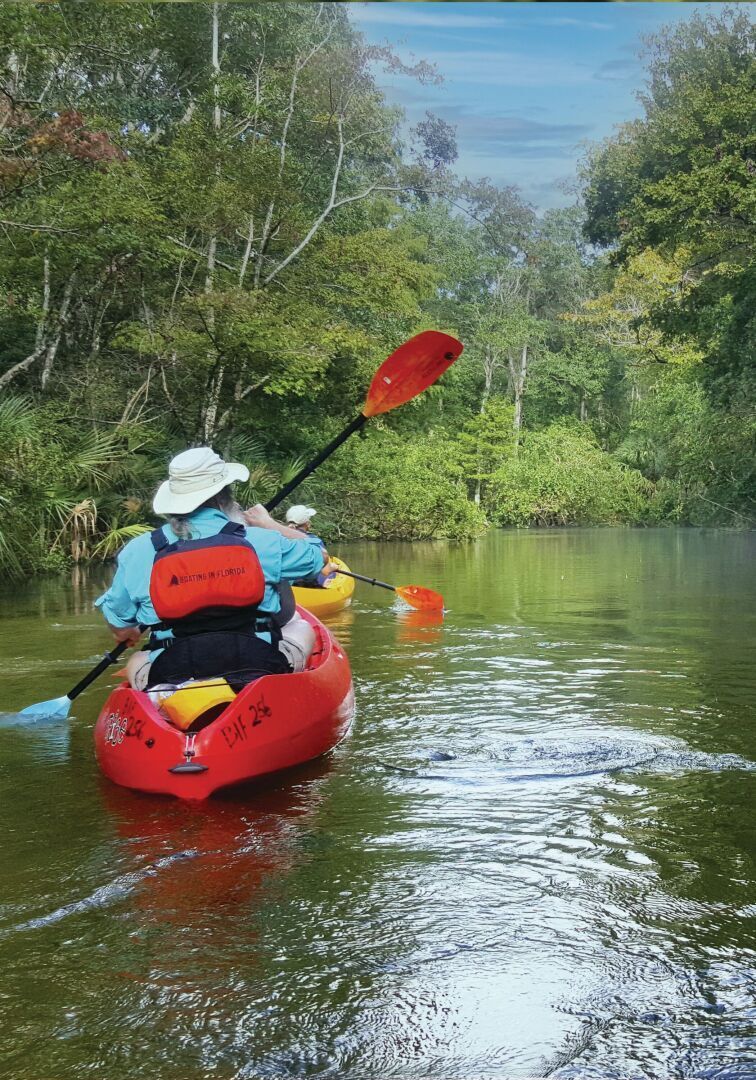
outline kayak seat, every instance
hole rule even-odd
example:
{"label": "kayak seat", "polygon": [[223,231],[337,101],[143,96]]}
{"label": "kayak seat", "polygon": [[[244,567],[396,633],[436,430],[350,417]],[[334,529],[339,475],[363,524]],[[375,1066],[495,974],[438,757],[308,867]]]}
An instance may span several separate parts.
{"label": "kayak seat", "polygon": [[233,690],[225,678],[220,677],[213,679],[188,681],[159,696],[158,707],[164,716],[176,727],[184,731],[197,731],[206,726],[223,713],[236,696]]}
{"label": "kayak seat", "polygon": [[180,685],[189,681],[226,679],[234,692],[238,692],[247,684],[265,674],[286,674],[291,670],[285,656],[273,645],[261,639],[253,633],[246,634],[223,631],[214,631],[176,639],[158,655],[150,667],[147,690],[158,684]]}

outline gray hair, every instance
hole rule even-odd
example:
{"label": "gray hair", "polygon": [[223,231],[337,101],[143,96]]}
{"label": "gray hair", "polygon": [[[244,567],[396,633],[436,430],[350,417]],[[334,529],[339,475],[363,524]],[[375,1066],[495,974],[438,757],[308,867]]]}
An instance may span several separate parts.
{"label": "gray hair", "polygon": [[[244,523],[241,508],[234,498],[230,486],[226,486],[219,493],[202,503],[197,509],[205,507],[217,509],[223,513],[232,521]],[[185,540],[193,538],[191,522],[191,514],[169,515],[168,521],[172,530],[179,539]]]}

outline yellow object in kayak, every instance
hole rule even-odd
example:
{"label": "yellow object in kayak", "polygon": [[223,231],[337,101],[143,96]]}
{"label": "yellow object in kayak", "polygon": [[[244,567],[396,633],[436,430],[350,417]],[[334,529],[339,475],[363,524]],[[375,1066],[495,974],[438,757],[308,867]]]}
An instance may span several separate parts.
{"label": "yellow object in kayak", "polygon": [[[297,603],[319,618],[339,612],[350,604],[355,585],[354,579],[336,574],[321,588],[294,587],[293,592]],[[348,570],[349,568],[344,562],[336,558],[332,558],[332,562],[339,567]]]}
{"label": "yellow object in kayak", "polygon": [[159,701],[159,708],[177,728],[184,730],[190,727],[195,720],[213,710],[220,714],[236,695],[225,679],[220,677],[209,680],[190,681],[176,689],[170,696],[164,697]]}

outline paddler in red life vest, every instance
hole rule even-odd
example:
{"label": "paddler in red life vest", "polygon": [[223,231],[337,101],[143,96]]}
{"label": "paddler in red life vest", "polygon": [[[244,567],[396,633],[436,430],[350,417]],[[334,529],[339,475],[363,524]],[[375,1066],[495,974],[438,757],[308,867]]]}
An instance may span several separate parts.
{"label": "paddler in red life vest", "polygon": [[248,480],[249,470],[241,463],[226,462],[207,446],[187,450],[170,461],[168,479],[160,485],[153,502],[155,513],[168,519],[161,528],[132,539],[120,552],[112,585],[96,602],[117,641],[138,641],[140,624],[153,627],[148,650],[134,653],[127,664],[128,681],[137,689],[223,675],[236,690],[259,675],[304,670],[316,638],[310,625],[296,613],[289,582],[318,574],[329,564],[325,549],[306,540],[300,531],[277,523],[260,504],[243,512],[233,499],[231,483]]}
{"label": "paddler in red life vest", "polygon": [[[321,539],[313,532],[311,519],[317,512],[314,508],[301,504],[290,506],[286,513],[285,520],[287,524],[305,536],[308,542],[319,547],[327,555],[325,545]],[[323,587],[328,579],[328,575],[321,572],[314,579],[303,579],[296,583],[308,587]]]}

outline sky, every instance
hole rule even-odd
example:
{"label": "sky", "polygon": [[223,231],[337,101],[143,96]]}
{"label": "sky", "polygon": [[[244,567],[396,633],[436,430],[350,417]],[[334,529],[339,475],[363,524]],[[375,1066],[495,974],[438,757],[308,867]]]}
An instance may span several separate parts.
{"label": "sky", "polygon": [[[416,124],[429,110],[456,126],[459,154],[455,168],[459,175],[518,185],[526,201],[541,209],[572,203],[574,197],[563,189],[574,184],[577,163],[587,143],[609,136],[616,125],[643,114],[635,95],[643,84],[643,66],[638,57],[642,36],[667,25],[722,8],[720,3],[640,2],[610,3],[574,2],[528,3],[493,2],[369,2],[348,4],[352,20],[371,44],[390,44],[403,61],[424,59],[435,64],[444,81],[440,86],[423,86],[408,77],[375,72],[388,100],[405,108],[408,125]],[[747,4],[756,14],[756,4]]]}

